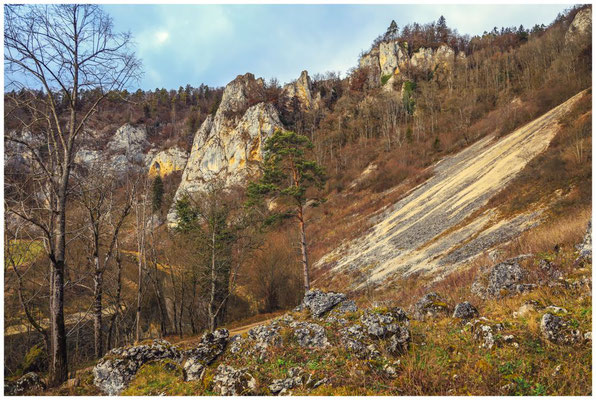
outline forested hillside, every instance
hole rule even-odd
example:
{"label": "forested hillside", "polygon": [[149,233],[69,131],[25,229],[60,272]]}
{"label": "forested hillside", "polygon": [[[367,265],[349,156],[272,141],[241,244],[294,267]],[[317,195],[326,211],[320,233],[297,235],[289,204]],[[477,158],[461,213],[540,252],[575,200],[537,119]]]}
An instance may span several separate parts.
{"label": "forested hillside", "polygon": [[[386,314],[403,322],[392,306],[410,307],[429,291],[443,292],[446,309],[469,298],[469,289],[487,267],[529,252],[536,256],[521,266],[542,279],[542,258],[578,281],[589,275],[592,264],[581,260],[581,271],[571,266],[577,257],[573,246],[581,241],[591,214],[591,92],[592,78],[591,5],[572,7],[551,22],[529,27],[490,28],[481,36],[462,35],[442,17],[436,22],[398,26],[394,21],[362,54],[345,77],[333,72],[309,76],[307,71],[288,84],[264,80],[244,71],[224,88],[192,82],[177,89],[131,90],[129,84],[140,70],[132,53],[124,52],[127,37],[113,36],[124,41],[101,72],[86,70],[81,87],[60,88],[64,72],[43,79],[49,86],[35,89],[14,85],[5,94],[5,298],[5,379],[14,382],[28,372],[38,372],[55,394],[98,394],[84,368],[94,364],[112,349],[158,338],[195,346],[201,333],[272,319],[302,303],[308,288],[339,290],[369,310],[346,310],[346,321]],[[515,378],[528,376],[520,365],[496,366],[477,356],[463,333],[456,335],[463,352],[449,350],[462,365],[468,355],[493,381],[469,380],[469,390],[455,390],[446,382],[452,362],[420,346],[430,328],[415,318],[413,333],[390,352],[405,356],[402,368],[387,362],[369,364],[366,378],[337,374],[337,387],[352,388],[335,392],[317,367],[310,368],[317,387],[305,385],[298,393],[347,394],[379,373],[382,381],[375,394],[541,394],[546,374],[524,389],[520,383],[505,390],[496,369],[507,368]],[[546,307],[566,300],[577,329],[591,330],[591,300],[549,287],[522,297]],[[18,55],[29,54],[22,46],[28,13],[8,7],[5,49],[11,69],[26,69]],[[139,364],[134,369],[172,381],[165,394],[212,394],[214,367],[190,387],[177,385],[188,377],[187,367],[174,366],[163,375]],[[326,315],[327,327],[337,331],[331,340],[337,365],[325,368],[365,368],[338,348],[351,334],[338,333],[347,325]],[[480,311],[496,321],[522,306],[520,297],[508,298],[502,311],[497,297],[472,297]],[[294,330],[316,322],[304,306],[272,333],[288,340]],[[287,353],[280,349],[271,365],[256,361],[262,381],[277,378]],[[434,348],[448,347],[456,329],[444,318],[437,326],[446,335],[425,341]],[[573,367],[565,377],[572,391],[549,388],[548,394],[586,394],[586,388],[572,383],[583,371]],[[220,355],[240,369],[238,356],[224,352],[227,339],[201,339],[204,345],[224,346],[201,370]],[[440,364],[443,378],[434,378],[416,362],[415,351]],[[142,373],[125,394],[152,394]],[[298,342],[294,363],[311,363]],[[507,327],[517,338],[526,329],[513,321]],[[497,355],[508,362],[515,351],[505,347]],[[259,381],[258,394],[279,393]],[[534,338],[520,344],[528,358]],[[81,369],[72,386],[59,386]],[[154,350],[175,358],[168,346]],[[398,379],[404,392],[393,388],[390,379]],[[99,7],[92,12],[109,19]],[[103,82],[99,89],[88,76]],[[546,361],[539,355],[530,365]],[[488,173],[497,164],[501,173]],[[583,291],[579,284],[566,290]],[[389,345],[388,335],[378,346]],[[120,67],[123,75],[111,74]]]}

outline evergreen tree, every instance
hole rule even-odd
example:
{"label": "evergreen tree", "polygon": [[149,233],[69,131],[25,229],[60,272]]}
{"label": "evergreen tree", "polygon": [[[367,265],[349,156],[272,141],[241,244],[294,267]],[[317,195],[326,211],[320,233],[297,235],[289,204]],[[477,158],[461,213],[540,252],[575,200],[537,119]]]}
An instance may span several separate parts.
{"label": "evergreen tree", "polygon": [[164,190],[163,183],[161,176],[158,174],[153,182],[152,189],[152,208],[154,212],[160,211],[162,206]]}
{"label": "evergreen tree", "polygon": [[305,136],[289,131],[278,130],[265,142],[264,149],[265,153],[263,161],[263,176],[257,181],[248,185],[249,205],[258,203],[264,198],[276,201],[279,211],[273,214],[270,220],[281,218],[295,218],[299,224],[305,292],[310,289],[309,271],[304,211],[307,201],[313,201],[313,205],[317,205],[322,199],[306,194],[309,188],[321,189],[326,179],[323,169],[314,161],[308,159],[307,152],[313,148],[311,141]]}

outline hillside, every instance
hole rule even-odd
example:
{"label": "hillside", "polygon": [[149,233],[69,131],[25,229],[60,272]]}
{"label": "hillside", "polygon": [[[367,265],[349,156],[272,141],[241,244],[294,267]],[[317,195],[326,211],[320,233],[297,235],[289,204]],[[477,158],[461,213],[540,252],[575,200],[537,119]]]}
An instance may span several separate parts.
{"label": "hillside", "polygon": [[[56,88],[57,118],[40,118],[53,96],[42,89],[5,92],[5,226],[4,335],[5,394],[84,395],[589,395],[591,366],[592,70],[591,5],[571,7],[547,25],[496,28],[476,37],[461,35],[444,20],[398,27],[394,22],[364,51],[347,75],[303,73],[285,85],[242,71],[223,88],[187,85],[176,90],[82,90],[69,107],[90,116],[78,136],[67,142],[55,132],[70,130],[68,94]],[[58,299],[63,304],[64,368],[56,379],[53,350]],[[64,275],[55,283],[58,266]]]}

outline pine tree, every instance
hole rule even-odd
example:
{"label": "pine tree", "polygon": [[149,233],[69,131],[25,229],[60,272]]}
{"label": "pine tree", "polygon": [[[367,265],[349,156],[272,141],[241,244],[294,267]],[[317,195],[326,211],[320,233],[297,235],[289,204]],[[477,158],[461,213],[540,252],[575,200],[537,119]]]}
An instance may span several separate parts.
{"label": "pine tree", "polygon": [[321,189],[326,179],[323,169],[314,161],[307,159],[307,151],[312,149],[313,145],[307,137],[290,131],[277,130],[265,143],[264,149],[265,153],[263,161],[263,175],[258,181],[250,184],[247,189],[250,200],[248,204],[255,204],[266,198],[276,201],[279,211],[273,214],[271,219],[288,218],[295,218],[299,225],[305,292],[310,289],[309,271],[304,211],[307,201],[313,201],[313,206],[323,199],[307,195],[308,188]]}
{"label": "pine tree", "polygon": [[161,210],[163,199],[164,190],[163,183],[161,176],[157,175],[153,182],[152,191],[152,208],[154,212]]}

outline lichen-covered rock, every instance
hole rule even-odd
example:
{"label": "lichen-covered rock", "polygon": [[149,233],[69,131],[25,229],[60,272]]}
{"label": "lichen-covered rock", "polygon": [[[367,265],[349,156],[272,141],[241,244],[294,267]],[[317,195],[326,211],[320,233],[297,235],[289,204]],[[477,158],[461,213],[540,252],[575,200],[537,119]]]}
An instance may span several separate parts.
{"label": "lichen-covered rock", "polygon": [[504,329],[502,323],[492,324],[485,318],[481,318],[472,322],[468,322],[465,326],[469,328],[473,335],[475,340],[480,342],[480,347],[483,348],[492,349],[496,345],[497,345],[501,342],[496,334]]}
{"label": "lichen-covered rock", "polygon": [[149,165],[149,176],[154,177],[158,175],[164,177],[174,172],[184,170],[189,156],[187,152],[177,147],[174,147],[158,152],[150,158],[148,165]]}
{"label": "lichen-covered rock", "polygon": [[300,346],[311,348],[323,348],[329,346],[329,342],[326,335],[325,330],[322,326],[313,323],[303,322],[295,322],[290,325],[294,330],[294,336]]}
{"label": "lichen-covered rock", "polygon": [[533,290],[537,285],[529,283],[522,283],[526,277],[526,273],[519,263],[522,260],[532,255],[522,255],[517,257],[506,260],[493,266],[488,273],[487,282],[484,286],[480,281],[483,277],[479,275],[474,282],[471,289],[472,293],[477,295],[482,298],[491,297],[499,298],[511,293],[521,293]]}
{"label": "lichen-covered rock", "polygon": [[410,333],[408,328],[400,324],[399,328],[395,334],[389,338],[388,343],[386,348],[388,352],[394,355],[399,355],[403,354],[407,351],[411,338]]}
{"label": "lichen-covered rock", "polygon": [[248,331],[248,337],[254,343],[250,351],[252,354],[256,354],[258,358],[263,359],[265,358],[269,346],[278,346],[282,344],[282,339],[279,332],[281,328],[279,324],[275,321],[268,325],[262,325],[252,328]]}
{"label": "lichen-covered rock", "polygon": [[47,387],[40,378],[38,374],[34,372],[29,372],[14,382],[5,381],[4,394],[6,396],[14,396],[37,393],[38,394]]}
{"label": "lichen-covered rock", "polygon": [[40,343],[29,349],[24,358],[22,364],[22,372],[26,374],[26,373],[31,372],[39,372],[46,371],[48,367],[48,359],[44,344]]}
{"label": "lichen-covered rock", "polygon": [[333,308],[337,305],[346,300],[346,295],[342,293],[328,292],[324,292],[315,288],[314,290],[309,290],[305,295],[301,305],[297,307],[298,310],[309,309],[312,316],[317,318]]}
{"label": "lichen-covered rock", "polygon": [[229,339],[229,350],[232,354],[236,354],[240,352],[242,349],[243,344],[247,341],[240,335],[235,335]]}
{"label": "lichen-covered rock", "polygon": [[468,319],[475,318],[479,315],[478,311],[472,304],[466,301],[456,305],[455,310],[454,308],[453,318]]}
{"label": "lichen-covered rock", "polygon": [[152,344],[118,348],[113,349],[104,356],[93,369],[94,383],[103,393],[110,395],[116,395],[120,393],[132,379],[142,365],[148,362],[160,360],[168,358],[176,360],[180,359],[181,353],[168,342],[164,340],[154,340]]}
{"label": "lichen-covered rock", "polygon": [[286,394],[288,390],[303,384],[303,378],[300,374],[302,369],[296,367],[288,369],[288,378],[282,379],[276,379],[268,386],[271,393],[277,395],[281,395]]}
{"label": "lichen-covered rock", "polygon": [[[247,74],[239,76],[227,85],[224,91],[221,102],[215,115],[208,116],[196,133],[190,155],[174,199],[174,203],[185,195],[189,195],[206,190],[210,181],[216,178],[222,179],[226,187],[243,183],[249,177],[258,173],[258,167],[262,159],[264,142],[275,130],[283,127],[276,110],[271,103],[265,103],[264,83],[262,79],[255,79],[254,75]],[[175,226],[177,222],[176,210],[172,207],[168,215],[169,226]]]}
{"label": "lichen-covered rock", "polygon": [[377,338],[383,338],[391,336],[393,334],[400,332],[402,325],[407,326],[409,325],[409,321],[405,312],[401,308],[397,307],[384,312],[367,311],[361,316],[360,320],[366,332],[371,336]]}
{"label": "lichen-covered rock", "polygon": [[225,396],[238,396],[255,394],[256,389],[256,379],[249,373],[247,368],[236,369],[230,366],[224,364],[220,364],[215,373],[213,380],[213,389],[218,395]]}
{"label": "lichen-covered rock", "polygon": [[413,306],[414,312],[414,318],[419,320],[423,320],[429,317],[436,317],[442,315],[449,315],[449,308],[447,304],[444,299],[434,292],[430,292],[425,295]]}
{"label": "lichen-covered rock", "polygon": [[199,379],[204,368],[211,363],[224,352],[226,345],[228,341],[229,333],[228,329],[219,329],[211,333],[207,333],[202,336],[198,345],[198,346],[185,352],[186,360],[183,366],[184,376],[186,381],[191,381]]}
{"label": "lichen-covered rock", "polygon": [[542,333],[547,339],[553,343],[561,345],[570,345],[578,342],[583,338],[580,331],[571,329],[567,321],[560,317],[549,313],[547,313],[542,316],[540,327]]}

